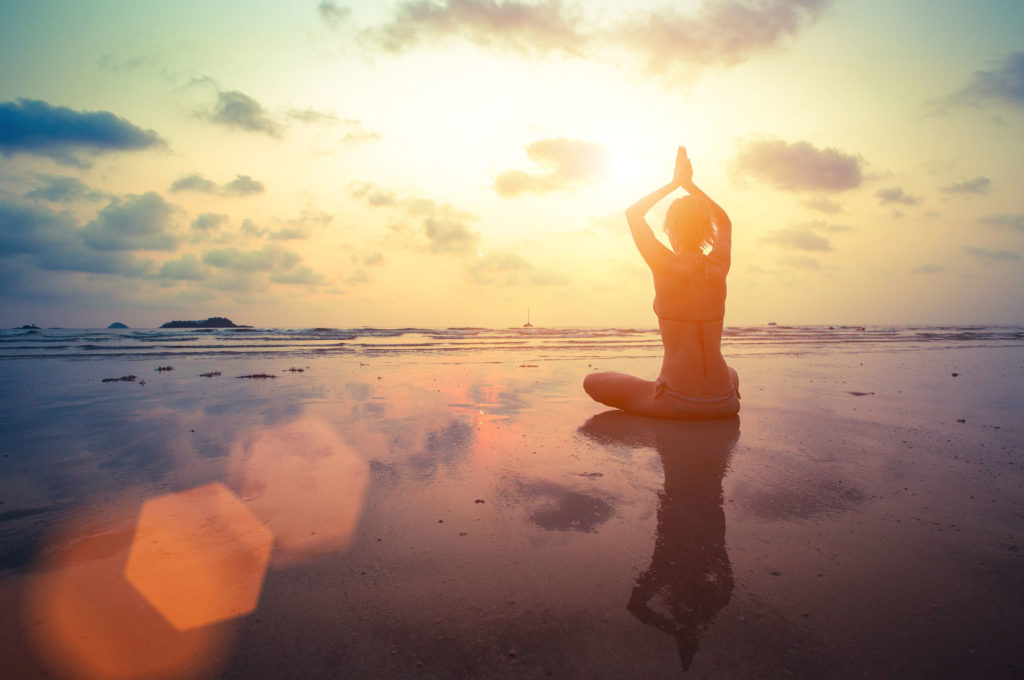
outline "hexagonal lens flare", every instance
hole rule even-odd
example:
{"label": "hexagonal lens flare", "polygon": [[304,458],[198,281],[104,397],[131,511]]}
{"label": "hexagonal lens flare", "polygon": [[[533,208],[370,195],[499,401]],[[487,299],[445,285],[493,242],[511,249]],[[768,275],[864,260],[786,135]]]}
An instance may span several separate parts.
{"label": "hexagonal lens flare", "polygon": [[70,520],[50,538],[51,544],[60,548],[48,552],[28,582],[26,592],[26,626],[39,658],[60,677],[105,680],[206,677],[214,675],[226,652],[231,630],[224,626],[209,626],[186,631],[178,630],[125,580],[124,573],[132,543],[135,514],[112,521],[108,517],[121,509],[113,505],[94,511],[86,510]]}
{"label": "hexagonal lens flare", "polygon": [[218,483],[203,486],[151,499],[144,504],[138,519],[124,577],[176,630],[184,631],[251,613],[257,606],[274,536],[225,485]]}
{"label": "hexagonal lens flare", "polygon": [[344,439],[333,424],[316,417],[309,416],[284,424],[262,429],[234,443],[231,455],[234,482],[246,504],[275,535],[273,561],[278,564],[287,564],[347,548],[360,518],[369,476],[369,464]]}

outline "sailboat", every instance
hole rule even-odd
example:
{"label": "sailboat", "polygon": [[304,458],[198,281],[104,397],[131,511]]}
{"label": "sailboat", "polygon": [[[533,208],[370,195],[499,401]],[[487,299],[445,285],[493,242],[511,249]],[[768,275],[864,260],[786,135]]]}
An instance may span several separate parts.
{"label": "sailboat", "polygon": [[525,328],[533,328],[533,326],[530,322],[530,309],[528,306],[527,322],[522,326]]}

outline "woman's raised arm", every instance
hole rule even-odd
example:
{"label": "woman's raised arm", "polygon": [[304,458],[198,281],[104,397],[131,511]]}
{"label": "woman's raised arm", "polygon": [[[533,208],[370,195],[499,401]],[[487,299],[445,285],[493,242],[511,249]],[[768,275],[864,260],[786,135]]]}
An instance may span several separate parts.
{"label": "woman's raised arm", "polygon": [[[709,207],[712,220],[717,228],[717,232],[710,256],[723,262],[728,270],[731,263],[731,221],[724,209],[692,182],[692,167],[683,147],[679,147],[682,160],[677,155],[677,165],[676,176],[680,182],[680,186],[696,199],[703,202]],[[682,171],[679,170],[682,161]]]}
{"label": "woman's raised arm", "polygon": [[651,208],[677,189],[683,186],[683,181],[692,177],[692,168],[687,171],[689,160],[683,147],[678,148],[675,170],[672,181],[644,196],[628,208],[625,213],[632,236],[637,247],[645,261],[652,268],[672,255],[672,251],[657,239],[645,218]]}

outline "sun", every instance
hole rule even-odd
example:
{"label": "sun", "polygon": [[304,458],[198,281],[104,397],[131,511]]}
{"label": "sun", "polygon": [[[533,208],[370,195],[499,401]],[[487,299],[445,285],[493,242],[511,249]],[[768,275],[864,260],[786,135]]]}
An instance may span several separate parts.
{"label": "sun", "polygon": [[608,172],[609,178],[619,183],[627,182],[639,175],[642,168],[639,151],[635,142],[624,138],[612,138],[605,141],[604,144],[608,150]]}

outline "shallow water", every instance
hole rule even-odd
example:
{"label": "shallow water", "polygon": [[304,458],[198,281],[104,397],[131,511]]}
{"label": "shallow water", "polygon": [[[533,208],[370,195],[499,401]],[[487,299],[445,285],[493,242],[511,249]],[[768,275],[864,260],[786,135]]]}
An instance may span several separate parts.
{"label": "shallow water", "polygon": [[[264,358],[369,357],[378,358],[432,355],[451,361],[479,361],[486,356],[503,361],[519,355],[565,359],[623,357],[649,358],[661,355],[661,340],[657,329],[573,328],[508,328],[388,329],[368,328],[260,329],[242,327],[221,329],[0,329],[0,360],[28,358],[128,359],[260,357]],[[971,346],[1024,346],[1024,326],[767,326],[727,326],[723,332],[723,351],[730,356],[824,353],[843,351],[904,351]]]}
{"label": "shallow water", "polygon": [[[20,677],[99,675],[234,677],[666,677],[926,677],[1011,677],[1024,669],[1017,643],[1022,624],[1024,436],[1018,421],[1024,399],[1024,350],[1018,341],[958,337],[887,345],[773,346],[729,355],[742,377],[743,409],[736,420],[677,424],[606,412],[579,389],[587,371],[613,369],[653,376],[659,357],[550,348],[546,340],[522,350],[420,351],[318,355],[307,351],[158,354],[135,350],[129,358],[10,358],[0,364],[3,401],[0,470],[0,598],[5,608],[2,661]],[[136,381],[101,382],[132,373]]]}

